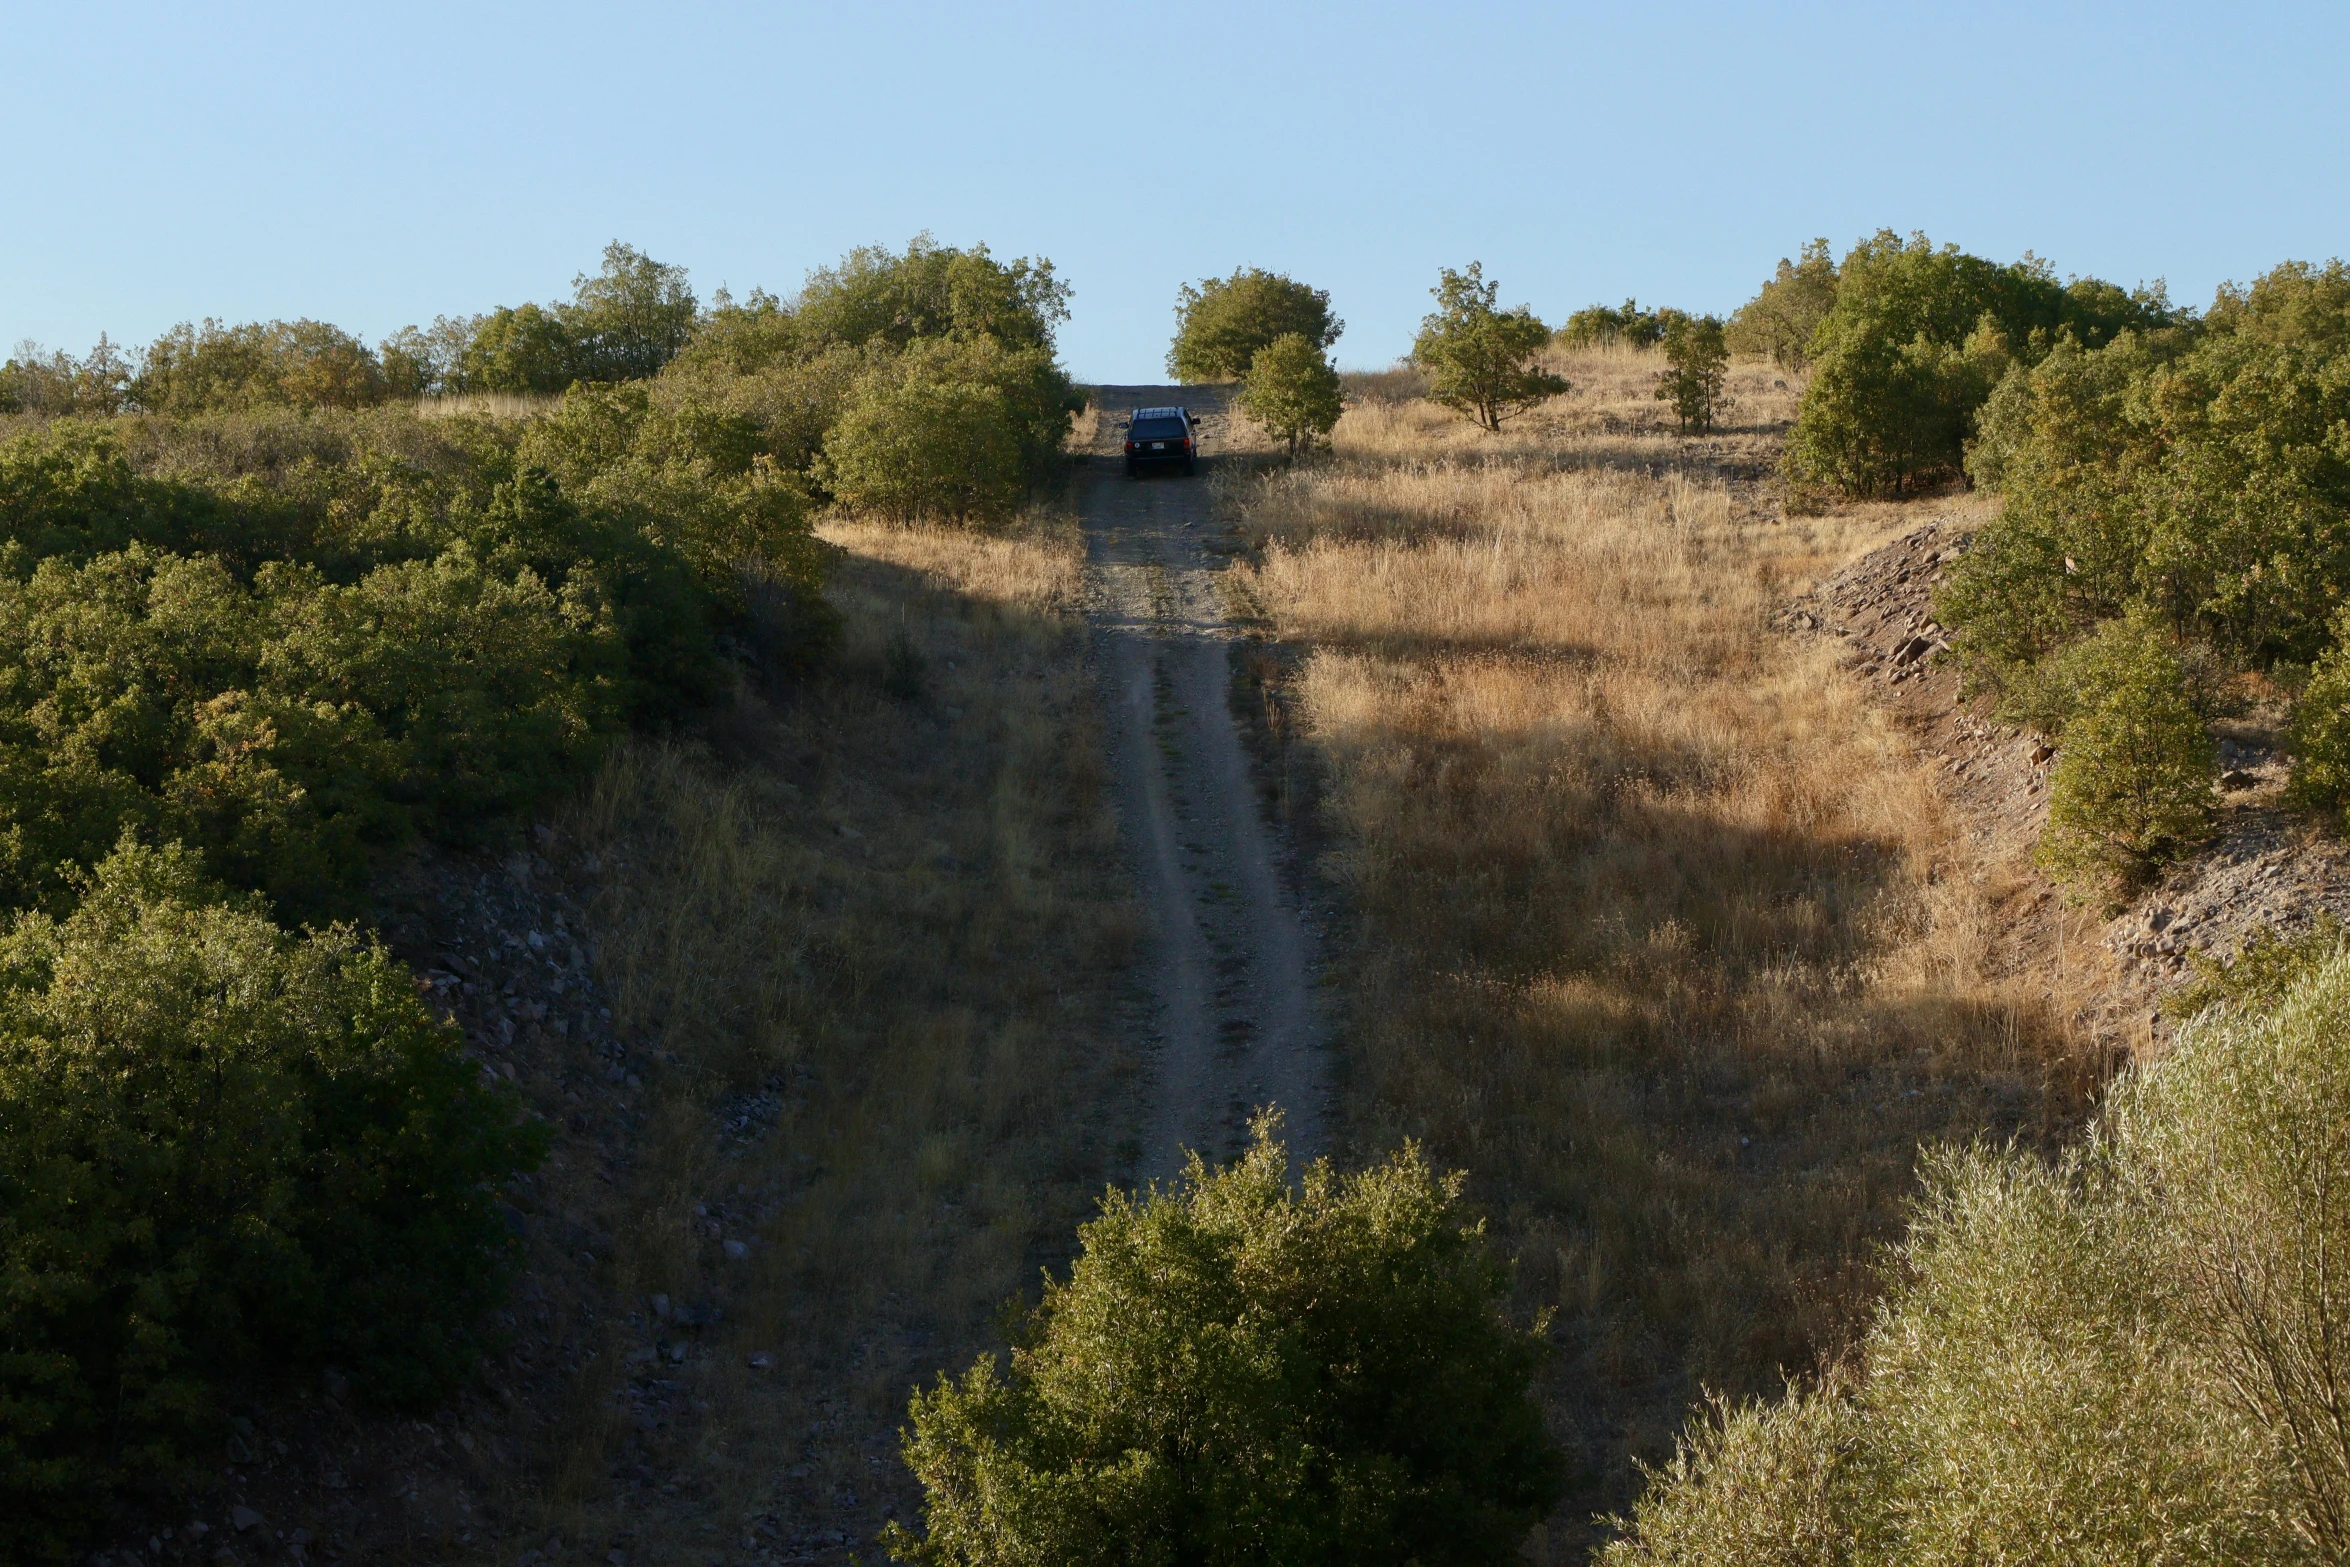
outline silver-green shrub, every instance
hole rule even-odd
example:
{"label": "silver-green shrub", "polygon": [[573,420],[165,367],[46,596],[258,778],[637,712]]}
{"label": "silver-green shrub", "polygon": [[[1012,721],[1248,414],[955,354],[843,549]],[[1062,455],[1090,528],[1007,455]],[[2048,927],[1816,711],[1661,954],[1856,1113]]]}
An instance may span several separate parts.
{"label": "silver-green shrub", "polygon": [[2350,954],[2312,958],[2279,1000],[2255,986],[2197,1016],[2165,1056],[2122,1076],[2091,1135],[2063,1161],[1978,1149],[1933,1157],[1917,1217],[1889,1272],[1887,1295],[1848,1370],[1773,1405],[1705,1410],[1602,1556],[1615,1567],[1764,1563],[2339,1563],[2350,1559],[2350,1116]]}

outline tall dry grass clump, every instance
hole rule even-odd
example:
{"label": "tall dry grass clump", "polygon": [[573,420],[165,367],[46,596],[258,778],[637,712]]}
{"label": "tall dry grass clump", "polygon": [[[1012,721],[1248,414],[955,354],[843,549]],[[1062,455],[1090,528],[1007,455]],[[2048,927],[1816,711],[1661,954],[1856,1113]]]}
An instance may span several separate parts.
{"label": "tall dry grass clump", "polygon": [[465,416],[513,420],[527,419],[548,411],[561,403],[561,395],[538,393],[451,393],[420,398],[415,405],[417,416],[427,420]]}
{"label": "tall dry grass clump", "polygon": [[[1701,441],[1676,438],[1653,394],[1657,355],[1617,348],[1561,358],[1577,389],[1490,438],[1424,403],[1360,403],[1340,422],[1329,462],[1234,480],[1224,496],[1256,550],[1233,580],[1281,639],[1311,647],[1286,695],[1295,726],[1323,764],[1333,864],[1362,922],[1345,984],[1356,1050],[1351,1109],[1362,1142],[1423,1138],[1439,1161],[1465,1166],[1516,1255],[1526,1303],[1558,1306],[1567,1346],[1550,1384],[1556,1418],[1603,1486],[1583,1500],[1621,1500],[1631,1454],[1661,1455],[1701,1387],[1759,1393],[1840,1341],[1866,1299],[1870,1247],[1897,1231],[1919,1143],[1947,1132],[2034,1130],[2076,1102],[2084,1077],[2053,995],[1991,971],[1988,893],[1971,875],[1962,832],[1899,734],[1821,646],[1774,633],[1768,619],[1782,596],[1906,524],[1880,507],[1784,519],[1762,487],[1796,396],[1766,368],[1739,367],[1725,426]],[[1548,1543],[1571,1553],[1572,1523]]]}

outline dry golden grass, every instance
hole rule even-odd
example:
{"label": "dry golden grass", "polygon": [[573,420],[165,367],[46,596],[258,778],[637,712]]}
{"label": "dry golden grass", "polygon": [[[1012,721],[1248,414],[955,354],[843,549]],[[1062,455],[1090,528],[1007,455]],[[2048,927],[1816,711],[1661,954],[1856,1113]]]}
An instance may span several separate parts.
{"label": "dry golden grass", "polygon": [[428,419],[473,415],[507,419],[519,419],[531,417],[561,403],[557,394],[473,393],[426,397],[415,403],[418,417]]}
{"label": "dry golden grass", "polygon": [[1726,428],[1685,441],[1651,395],[1657,356],[1622,349],[1560,358],[1577,389],[1493,437],[1424,402],[1354,406],[1326,462],[1229,480],[1224,499],[1256,549],[1232,582],[1283,641],[1309,646],[1286,700],[1322,767],[1333,865],[1361,921],[1345,984],[1352,1049],[1351,1118],[1361,1152],[1409,1135],[1470,1175],[1516,1265],[1523,1304],[1558,1308],[1562,1347],[1546,1392],[1589,1483],[1537,1546],[1551,1560],[1579,1554],[1589,1511],[1627,1499],[1634,1456],[1660,1456],[1701,1386],[1761,1392],[1840,1344],[1866,1300],[1873,1244],[1897,1232],[1919,1143],[1943,1136],[2039,1134],[2075,1110],[2092,1069],[2069,1029],[2061,976],[1997,977],[1988,887],[1926,769],[1823,644],[1774,633],[1768,615],[1786,594],[1916,520],[1892,507],[1783,518],[1765,479],[1798,393],[1765,367],[1739,366]]}
{"label": "dry golden grass", "polygon": [[[987,1337],[991,1312],[1065,1249],[1131,1129],[1120,1117],[1134,1063],[1103,1039],[1139,926],[1117,867],[1114,822],[1104,802],[1076,594],[1082,554],[1073,521],[1044,514],[998,535],[838,524],[825,531],[844,552],[830,588],[850,630],[838,667],[771,711],[752,701],[704,745],[639,745],[613,761],[574,825],[606,867],[595,931],[619,1033],[672,1059],[656,1085],[612,1263],[621,1299],[720,1300],[727,1314],[704,1359],[666,1369],[675,1418],[631,1438],[627,1387],[656,1328],[641,1315],[609,1322],[559,1454],[551,1526],[591,1540],[634,1528],[634,1560],[697,1561],[765,1513],[782,1529],[848,1521],[859,1550],[908,1486],[891,1438],[909,1388],[942,1367],[962,1368]],[[922,654],[924,694],[902,701],[885,689],[889,642],[902,637]],[[749,1261],[728,1263],[709,1229],[718,1220],[755,1248]]]}

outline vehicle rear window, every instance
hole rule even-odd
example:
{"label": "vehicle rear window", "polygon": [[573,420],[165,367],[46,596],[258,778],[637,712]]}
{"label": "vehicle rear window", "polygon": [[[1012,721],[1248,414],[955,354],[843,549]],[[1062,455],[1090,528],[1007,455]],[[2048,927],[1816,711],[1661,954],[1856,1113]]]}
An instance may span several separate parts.
{"label": "vehicle rear window", "polygon": [[1128,435],[1133,439],[1157,439],[1180,438],[1189,433],[1182,419],[1175,417],[1163,417],[1148,419],[1138,418],[1133,421]]}

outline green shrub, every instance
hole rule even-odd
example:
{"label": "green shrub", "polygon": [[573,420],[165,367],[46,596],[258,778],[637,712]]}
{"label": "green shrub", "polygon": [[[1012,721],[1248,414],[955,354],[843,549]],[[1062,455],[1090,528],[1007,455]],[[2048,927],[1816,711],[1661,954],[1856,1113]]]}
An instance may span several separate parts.
{"label": "green shrub", "polygon": [[1958,468],[1973,415],[2008,366],[2006,339],[1989,319],[1959,348],[1922,335],[1902,339],[1880,319],[1863,315],[1857,308],[1821,328],[1819,349],[1783,461],[1786,471],[1799,488],[1857,496],[1896,497]]}
{"label": "green shrub", "polygon": [[2159,290],[2127,294],[2095,278],[2060,285],[2046,264],[2030,258],[2004,267],[1914,235],[1907,241],[1885,230],[1848,253],[1837,273],[1832,303],[1807,345],[1814,367],[1783,464],[1798,487],[1850,496],[1895,496],[1960,469],[1976,414],[2013,360],[2037,361],[2065,335],[2099,348],[2123,331],[2167,326],[2173,315]]}
{"label": "green shrub", "polygon": [[1693,317],[1674,313],[1663,337],[1669,369],[1660,376],[1656,397],[1673,405],[1682,434],[1704,434],[1711,430],[1722,405],[1729,357],[1722,324],[1715,316]]}
{"label": "green shrub", "polygon": [[1285,336],[1303,337],[1317,353],[1327,350],[1343,332],[1343,323],[1330,313],[1330,295],[1283,275],[1243,266],[1229,277],[1181,286],[1177,307],[1178,326],[1167,359],[1168,374],[1185,383],[1237,381],[1247,376],[1258,353]]}
{"label": "green shrub", "polygon": [[462,842],[577,778],[619,724],[629,660],[619,627],[586,573],[575,572],[559,594],[527,567],[501,576],[461,547],[432,560],[387,565],[344,587],[293,566],[272,565],[248,588],[211,557],[178,557],[135,546],[76,567],[52,558],[22,581],[0,574],[0,902],[53,904],[66,894],[66,866],[92,863],[127,826],[166,833],[202,849],[215,874],[307,914],[334,909],[365,872],[367,852],[421,831]]}
{"label": "green shrub", "polygon": [[2277,1493],[2294,1542],[2320,1561],[2350,1560],[2350,1430],[2341,1418],[2350,1382],[2350,1273],[2337,1266],[2350,1242],[2350,958],[2336,951],[2270,1006],[2221,1005],[2185,1028],[2159,1068],[2129,1075],[2116,1085],[2104,1120],[2130,1207],[2152,1217],[2143,1245],[2171,1291],[2171,1319],[2191,1342],[2201,1386],[2189,1394],[2249,1431],[2235,1451],[2261,1464],[2260,1482]]}
{"label": "green shrub", "polygon": [[1044,487],[1065,471],[1065,447],[1074,415],[1085,407],[1084,399],[1046,348],[1014,348],[991,336],[976,335],[919,341],[874,378],[895,377],[909,382],[960,383],[992,389],[1000,397],[1018,449],[1021,475],[1030,487]]}
{"label": "green shrub", "polygon": [[179,416],[211,409],[277,404],[352,409],[382,402],[390,393],[380,362],[360,340],[330,324],[304,319],[227,327],[209,318],[199,327],[184,322],[149,346],[127,392],[132,402],[151,412]]}
{"label": "green shrub", "polygon": [[1769,358],[1783,369],[1800,371],[1809,365],[1814,337],[1835,303],[1837,271],[1826,237],[1810,240],[1802,249],[1799,260],[1780,259],[1774,277],[1763,285],[1756,297],[1735,311],[1726,326],[1726,343],[1733,353]]}
{"label": "green shrub", "polygon": [[549,473],[563,495],[685,558],[713,584],[722,584],[746,562],[757,559],[801,577],[811,589],[821,580],[821,552],[809,529],[809,499],[804,485],[769,454],[766,434],[755,415],[693,394],[698,388],[656,389],[658,382],[609,386],[574,385],[554,409],[531,423],[517,450],[517,462]]}
{"label": "green shrub", "polygon": [[2163,999],[2162,1012],[2184,1023],[2215,1005],[2262,1011],[2274,1008],[2292,990],[2327,961],[2343,953],[2349,936],[2340,917],[2320,908],[2305,929],[2293,932],[2269,928],[2252,934],[2231,960],[2217,961],[2197,951],[2188,954],[2195,978]]}
{"label": "green shrub", "polygon": [[0,443],[0,539],[18,547],[26,564],[59,555],[78,560],[141,541],[173,549],[224,543],[230,525],[218,500],[196,488],[157,481],[137,471],[120,441],[103,423],[63,418]]}
{"label": "green shrub", "polygon": [[518,307],[499,307],[477,322],[457,363],[457,389],[468,392],[523,394],[560,392],[576,379],[577,348],[568,325],[557,311],[528,302]]}
{"label": "green shrub", "polygon": [[1969,678],[2001,689],[2011,710],[2046,704],[2034,693],[2065,647],[2103,622],[2127,615],[2154,617],[2225,670],[2318,668],[2297,712],[2295,794],[2305,803],[2333,810],[2350,800],[2349,772],[2335,754],[2345,749],[2339,608],[2350,587],[2350,351],[2350,269],[2284,264],[2245,289],[2225,288],[2202,326],[2159,325],[2089,348],[2062,337],[2039,363],[2010,370],[1981,411],[1967,466],[1978,482],[2001,491],[2004,505],[1953,568],[1936,613],[1955,629]]}
{"label": "green shrub", "polygon": [[2150,1214],[2117,1198],[2112,1172],[2090,1158],[2053,1170],[2035,1161],[1980,1153],[1945,1157],[1929,1166],[1927,1194],[1901,1252],[1902,1287],[1868,1338],[1870,1451],[1861,1468],[1870,1473],[1866,1539],[1898,1545],[1862,1560],[2198,1563],[2258,1559],[2274,1524],[2258,1453],[2261,1436],[2214,1405],[2183,1321],[2166,1308],[2169,1280],[2143,1234]]}
{"label": "green shrub", "polygon": [[2177,658],[2157,631],[2141,620],[2111,621],[2083,644],[2073,668],[2083,702],[2066,724],[2051,784],[2049,820],[2038,853],[2043,864],[2066,878],[2136,877],[2200,839],[2209,828],[2217,771],[2215,747]]}
{"label": "green shrub", "polygon": [[2322,654],[2294,706],[2291,734],[2294,758],[2289,790],[2298,804],[2338,813],[2350,808],[2350,608],[2345,608],[2334,620],[2335,642]]}
{"label": "green shrub", "polygon": [[2337,1266],[2350,1236],[2350,962],[2339,949],[2298,962],[2280,990],[2257,986],[2212,1005],[2181,1031],[2168,1053],[2118,1078],[2089,1140],[2053,1167],[2020,1152],[1941,1154],[1928,1163],[1925,1195],[1853,1369],[1771,1407],[1702,1414],[1605,1557],[1614,1564],[2072,1562],[2338,1562],[2350,1556],[2350,1447],[2339,1416],[2350,1375],[2350,1274]]}
{"label": "green shrub", "polygon": [[888,356],[885,352],[835,344],[805,358],[784,358],[739,369],[723,355],[734,350],[714,348],[702,354],[703,337],[697,337],[694,347],[647,387],[654,407],[689,404],[743,416],[758,431],[759,451],[787,474],[806,475],[821,451],[824,438],[875,363]]}
{"label": "green shrub", "polygon": [[56,1560],[117,1487],[175,1479],[217,1440],[219,1379],[333,1360],[379,1398],[428,1399],[467,1371],[479,1346],[477,1320],[502,1292],[514,1246],[496,1208],[495,1183],[536,1163],[539,1145],[509,1096],[487,1089],[421,1004],[404,967],[342,928],[292,938],[203,884],[189,855],[124,847],[101,863],[70,917],[22,916],[0,943],[0,1556]]}
{"label": "green shrub", "polygon": [[0,414],[107,416],[119,412],[127,401],[132,369],[117,348],[103,333],[88,355],[78,360],[61,350],[44,353],[30,341],[20,344],[17,355],[0,364]]}
{"label": "green shrub", "polygon": [[1276,439],[1281,440],[1291,457],[1327,438],[1343,411],[1340,379],[1320,348],[1301,334],[1287,334],[1256,352],[1238,401],[1243,411]]}
{"label": "green shrub", "polygon": [[1463,273],[1444,268],[1434,291],[1439,310],[1424,318],[1412,352],[1412,362],[1431,375],[1430,399],[1463,413],[1488,431],[1497,432],[1505,420],[1569,389],[1567,381],[1533,362],[1549,341],[1550,332],[1526,305],[1503,311],[1497,308],[1498,283],[1484,280],[1480,263],[1473,263]]}
{"label": "green shrub", "polygon": [[693,334],[700,312],[683,267],[661,263],[616,239],[606,246],[599,273],[574,278],[574,298],[562,313],[572,347],[573,367],[580,380],[612,382],[652,377],[676,356]]}
{"label": "green shrub", "polygon": [[1678,1437],[1674,1457],[1663,1467],[1642,1467],[1647,1484],[1632,1517],[1611,1519],[1616,1531],[1596,1559],[1608,1567],[1859,1567],[1871,1501],[1860,1457],[1868,1426],[1851,1393],[1832,1379],[1825,1388],[1791,1388],[1781,1403],[1734,1405],[1714,1396]]}
{"label": "green shrub", "polygon": [[[0,444],[0,486],[14,534],[0,550],[0,907],[64,906],[64,866],[94,862],[128,826],[180,839],[203,852],[214,874],[308,916],[344,910],[372,852],[417,833],[468,842],[575,781],[628,718],[658,719],[716,693],[715,616],[748,616],[744,574],[800,597],[803,618],[816,617],[814,550],[795,491],[786,494],[769,528],[756,527],[763,472],[698,487],[676,479],[667,512],[623,490],[605,511],[581,509],[538,469],[494,481],[513,455],[493,444],[476,461],[459,446],[396,452],[415,419],[381,414],[298,433],[241,414],[208,432],[258,447],[240,455],[206,439],[203,485],[140,474],[112,431],[64,421]],[[701,579],[683,549],[747,549]],[[431,465],[457,465],[461,478],[434,478]]]}
{"label": "green shrub", "polygon": [[1639,347],[1652,346],[1664,340],[1672,322],[1680,313],[1669,309],[1642,310],[1635,299],[1627,298],[1619,308],[1596,304],[1571,313],[1556,337],[1561,346],[1575,348],[1618,342]]}
{"label": "green shrub", "polygon": [[825,470],[831,488],[848,506],[903,522],[931,519],[996,522],[1016,514],[1026,489],[1020,443],[1005,396],[995,387],[970,382],[884,377],[853,401],[826,439]]}
{"label": "green shrub", "polygon": [[2032,665],[2102,621],[2119,616],[2143,594],[2148,540],[2159,519],[2133,494],[2144,469],[2159,458],[2158,450],[2126,412],[2134,383],[2152,362],[2153,346],[2135,333],[2094,352],[2066,339],[2037,366],[2010,370],[1983,408],[1968,466],[1979,482],[2003,492],[2003,508],[1952,567],[1935,603],[1938,617],[1965,632],[1958,649],[1969,675],[2001,688]]}
{"label": "green shrub", "polygon": [[986,336],[1012,351],[1052,349],[1056,327],[1068,318],[1069,286],[1058,279],[1049,260],[1021,258],[1008,263],[996,261],[983,244],[968,250],[939,245],[926,234],[911,241],[902,255],[874,246],[853,251],[834,267],[814,271],[790,310],[795,355],[808,357],[832,345],[902,349],[923,338]]}
{"label": "green shrub", "polygon": [[1459,1211],[1460,1178],[1436,1176],[1410,1147],[1383,1165],[1345,1178],[1318,1162],[1294,1189],[1271,1122],[1260,1121],[1254,1146],[1237,1164],[1212,1172],[1195,1159],[1181,1184],[1137,1199],[1113,1191],[1080,1235],[1081,1255],[1018,1331],[1008,1374],[992,1357],[914,1397],[906,1458],[926,1488],[925,1536],[894,1526],[885,1542],[901,1559],[943,1567],[1036,1562],[1502,1563],[1516,1560],[1522,1536],[1558,1499],[1561,1465],[1527,1391],[1542,1342],[1501,1318],[1506,1273]]}
{"label": "green shrub", "polygon": [[661,263],[616,239],[605,248],[599,273],[574,277],[574,298],[557,304],[503,307],[468,321],[438,320],[431,335],[410,327],[393,339],[402,358],[401,379],[442,390],[518,394],[553,394],[577,381],[614,382],[651,377],[677,356],[692,336],[701,317],[684,268]]}

